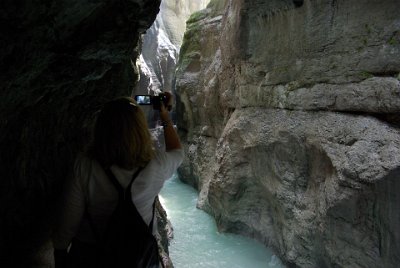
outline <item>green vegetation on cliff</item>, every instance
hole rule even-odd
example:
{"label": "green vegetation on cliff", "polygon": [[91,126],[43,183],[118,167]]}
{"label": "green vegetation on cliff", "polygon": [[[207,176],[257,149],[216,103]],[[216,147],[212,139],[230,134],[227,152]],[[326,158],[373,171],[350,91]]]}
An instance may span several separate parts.
{"label": "green vegetation on cliff", "polygon": [[223,13],[225,5],[226,0],[211,0],[207,6],[208,7],[206,8],[211,10],[211,15],[214,16],[219,15],[217,14]]}
{"label": "green vegetation on cliff", "polygon": [[193,59],[199,59],[199,53],[201,49],[200,43],[201,39],[201,31],[202,27],[201,23],[203,19],[205,19],[208,15],[207,9],[193,13],[187,21],[187,29],[184,35],[182,45],[180,51],[180,55],[178,65],[179,66],[178,71],[182,72],[189,66]]}
{"label": "green vegetation on cliff", "polygon": [[179,67],[178,72],[184,71],[189,66],[191,62],[200,58],[202,47],[202,40],[204,37],[204,26],[206,25],[205,21],[209,19],[217,16],[223,13],[226,0],[211,0],[206,9],[201,10],[192,14],[189,18],[186,23],[186,31],[184,35],[182,44],[180,52],[180,56],[178,65]]}

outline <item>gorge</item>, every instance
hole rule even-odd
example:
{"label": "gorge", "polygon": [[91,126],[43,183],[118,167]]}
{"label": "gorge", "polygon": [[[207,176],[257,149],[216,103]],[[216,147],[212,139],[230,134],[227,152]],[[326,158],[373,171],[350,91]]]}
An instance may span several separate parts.
{"label": "gorge", "polygon": [[[288,267],[397,267],[400,261],[400,52],[400,2],[396,0],[334,0],[312,1],[273,0],[269,1],[221,0],[204,1],[185,12],[186,18],[192,10],[207,7],[189,17],[182,44],[173,28],[165,31],[172,37],[172,46],[159,51],[165,58],[153,65],[165,70],[176,70],[175,83],[168,76],[152,72],[144,66],[146,54],[158,54],[150,47],[142,47],[142,33],[154,31],[151,27],[161,7],[171,12],[175,26],[182,25],[182,19],[173,16],[177,9],[195,1],[125,0],[3,1],[0,5],[1,32],[0,152],[0,267],[52,267],[50,238],[57,211],[57,198],[75,157],[88,141],[91,123],[101,105],[116,96],[176,89],[176,112],[178,129],[185,148],[186,160],[179,170],[180,179],[199,190],[198,207],[215,217],[219,231],[236,233],[252,237],[272,249]],[[163,52],[176,53],[180,46],[180,57],[174,59]],[[139,74],[144,77],[147,70],[147,78],[138,82]],[[138,63],[143,50],[142,68]]]}
{"label": "gorge", "polygon": [[186,148],[187,161],[180,169],[181,178],[196,187],[200,193],[198,206],[214,216],[221,231],[245,234],[255,238],[272,248],[289,266],[310,267],[397,267],[400,260],[400,197],[400,134],[399,130],[400,92],[400,21],[398,1],[321,1],[227,1],[212,1],[207,9],[192,15],[188,22],[177,70],[176,89],[179,97],[178,108],[178,122]]}

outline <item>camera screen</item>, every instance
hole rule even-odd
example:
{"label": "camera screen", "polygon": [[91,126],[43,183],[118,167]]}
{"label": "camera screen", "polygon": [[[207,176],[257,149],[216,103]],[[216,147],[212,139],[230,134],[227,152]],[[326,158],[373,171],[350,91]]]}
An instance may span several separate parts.
{"label": "camera screen", "polygon": [[151,105],[151,96],[149,95],[136,95],[135,98],[136,102],[140,105]]}

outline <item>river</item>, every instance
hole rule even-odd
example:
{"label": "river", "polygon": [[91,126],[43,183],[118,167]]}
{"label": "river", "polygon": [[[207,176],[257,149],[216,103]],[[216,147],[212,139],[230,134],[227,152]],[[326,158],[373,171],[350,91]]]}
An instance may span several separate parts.
{"label": "river", "polygon": [[194,268],[198,267],[233,268],[277,268],[284,267],[279,259],[270,250],[260,243],[254,240],[239,235],[219,233],[213,218],[203,211],[196,208],[197,196],[196,190],[180,181],[175,174],[171,179],[166,182],[164,187],[160,194],[160,200],[166,211],[174,229],[174,238],[171,242],[169,249],[171,258],[176,268]]}

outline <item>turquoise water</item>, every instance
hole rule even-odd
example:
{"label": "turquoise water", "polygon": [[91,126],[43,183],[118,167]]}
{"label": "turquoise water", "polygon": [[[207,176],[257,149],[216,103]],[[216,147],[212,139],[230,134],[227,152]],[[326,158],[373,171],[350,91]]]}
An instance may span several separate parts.
{"label": "turquoise water", "polygon": [[197,196],[197,192],[191,187],[183,183],[174,175],[171,179],[167,181],[163,189],[160,194],[160,200],[166,210],[174,229],[174,238],[171,242],[169,249],[171,258],[176,268],[200,267],[231,268],[237,267],[244,268],[267,268],[284,267],[276,256],[264,246],[260,243],[251,239],[236,235],[218,233],[214,219],[209,215],[203,211],[196,208]]}

